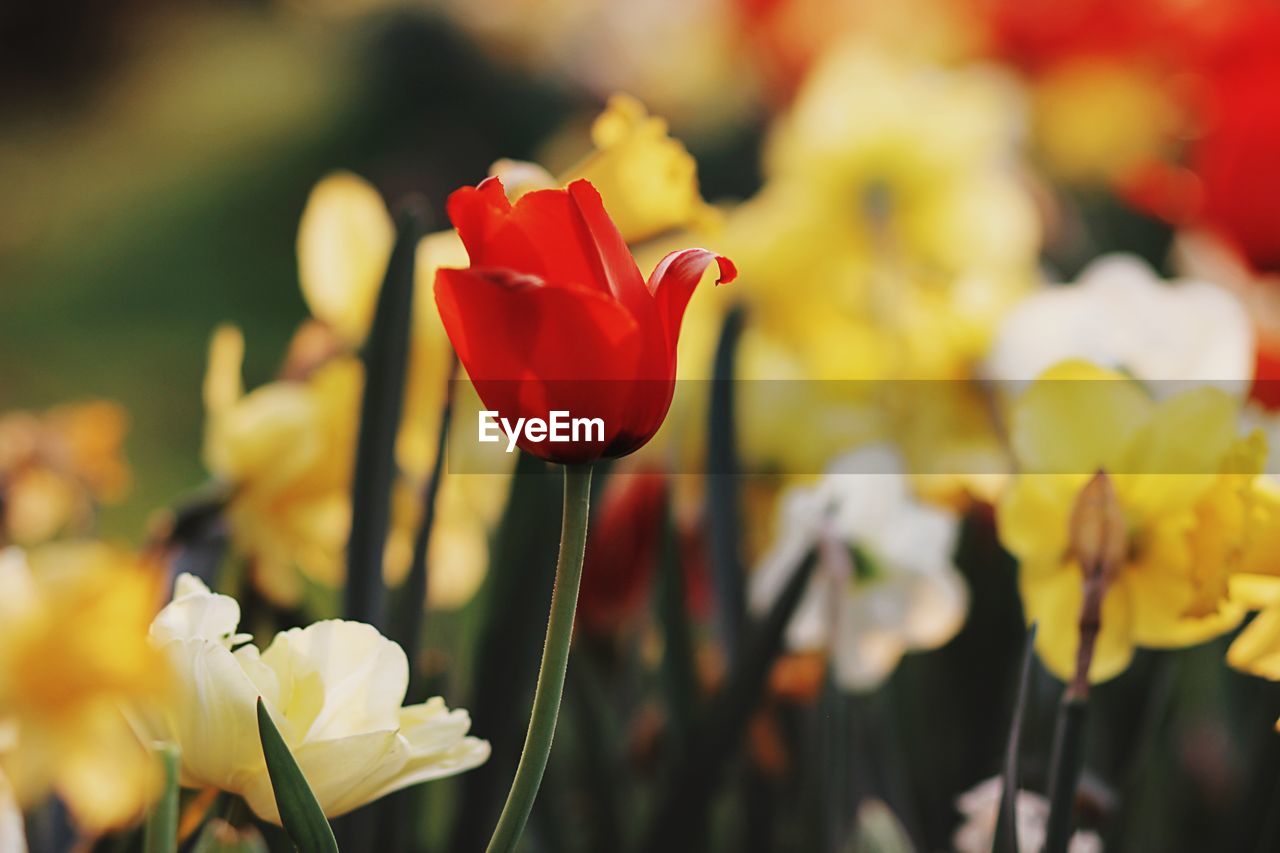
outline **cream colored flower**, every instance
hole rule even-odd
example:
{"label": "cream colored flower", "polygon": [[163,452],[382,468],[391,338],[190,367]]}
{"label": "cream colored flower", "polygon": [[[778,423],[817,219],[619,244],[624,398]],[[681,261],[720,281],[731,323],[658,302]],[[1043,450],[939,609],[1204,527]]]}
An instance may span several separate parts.
{"label": "cream colored flower", "polygon": [[[956,806],[965,819],[953,834],[952,843],[957,853],[988,853],[992,850],[1003,784],[1001,777],[991,777],[956,798]],[[1018,849],[1027,853],[1037,853],[1044,847],[1049,807],[1047,800],[1042,795],[1019,789],[1015,806]],[[1076,831],[1068,843],[1068,853],[1101,853],[1103,846],[1098,834],[1088,831]]]}
{"label": "cream colored flower", "polygon": [[350,525],[350,481],[353,465],[363,374],[359,360],[345,356],[330,360],[301,381],[275,380],[242,395],[240,384],[240,360],[244,346],[237,330],[225,326],[214,336],[205,388],[208,415],[204,446],[205,465],[211,474],[231,487],[232,493],[226,512],[234,548],[249,560],[255,582],[272,601],[294,605],[302,595],[300,572],[313,580],[333,587],[343,577],[345,545]]}
{"label": "cream colored flower", "polygon": [[235,599],[212,593],[200,580],[185,574],[178,578],[173,601],[157,616],[151,627],[151,641],[173,665],[180,694],[160,725],[162,735],[178,743],[182,752],[181,784],[188,786],[211,786],[242,795],[259,818],[280,822],[259,740],[255,708],[257,697],[262,699],[327,815],[337,816],[406,786],[463,772],[484,762],[489,756],[489,743],[466,735],[471,722],[465,710],[449,710],[438,696],[421,705],[401,707],[407,687],[408,665],[404,652],[369,625],[335,619],[280,633],[261,655],[247,635],[237,633],[240,611]]}
{"label": "cream colored flower", "polygon": [[1119,370],[1150,384],[1153,395],[1160,397],[1187,388],[1187,383],[1211,382],[1240,394],[1246,391],[1254,369],[1254,339],[1250,319],[1240,301],[1226,290],[1202,281],[1161,281],[1150,267],[1136,257],[1117,254],[1096,259],[1072,285],[1047,287],[1024,299],[1005,316],[985,366],[990,378],[1028,382],[1059,362],[1078,358],[1103,367]]}
{"label": "cream colored flower", "polygon": [[778,539],[753,574],[750,597],[753,610],[766,611],[806,556],[816,549],[818,565],[787,630],[787,645],[794,650],[829,649],[835,681],[847,691],[868,691],[877,687],[890,675],[905,652],[936,648],[950,640],[961,628],[967,609],[967,587],[951,561],[958,525],[954,514],[916,501],[895,452],[880,445],[850,453],[836,462],[827,476],[813,486],[794,488],[782,498]]}

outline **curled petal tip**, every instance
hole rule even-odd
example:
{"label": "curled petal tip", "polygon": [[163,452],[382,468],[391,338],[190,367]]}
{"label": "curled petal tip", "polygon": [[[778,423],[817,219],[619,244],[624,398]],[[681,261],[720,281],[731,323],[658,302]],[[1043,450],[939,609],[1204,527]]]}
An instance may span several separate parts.
{"label": "curled petal tip", "polygon": [[714,256],[718,266],[718,276],[715,284],[718,285],[730,283],[736,279],[738,272],[735,264],[728,258],[722,255]]}

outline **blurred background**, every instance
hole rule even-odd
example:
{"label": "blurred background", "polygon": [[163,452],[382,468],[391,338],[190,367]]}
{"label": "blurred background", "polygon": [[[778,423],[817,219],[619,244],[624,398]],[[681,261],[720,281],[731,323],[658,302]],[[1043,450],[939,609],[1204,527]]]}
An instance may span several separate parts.
{"label": "blurred background", "polygon": [[[479,181],[500,157],[536,161],[558,175],[589,149],[588,127],[612,94],[625,91],[662,118],[695,157],[702,197],[725,207],[756,196],[779,160],[779,127],[829,50],[862,39],[921,78],[976,67],[991,88],[978,99],[998,119],[975,130],[961,118],[935,135],[940,140],[1000,137],[992,163],[1015,183],[1026,215],[995,223],[993,243],[1027,246],[1026,280],[1070,281],[1100,255],[1123,249],[1165,276],[1210,270],[1248,306],[1261,377],[1270,377],[1280,236],[1280,10],[1264,0],[1131,0],[901,0],[550,0],[187,2],[54,0],[0,8],[0,412],[104,397],[127,411],[131,487],[103,509],[98,529],[108,538],[138,539],[156,508],[172,505],[205,482],[202,384],[211,332],[226,320],[245,331],[245,383],[252,388],[273,378],[307,309],[299,290],[295,240],[309,193],[323,175],[342,168],[367,178],[391,204],[419,192],[443,229],[443,201],[455,187]],[[1101,776],[1088,807],[1106,815],[1119,795],[1132,794],[1124,850],[1267,849],[1268,804],[1280,780],[1274,695],[1264,683],[1222,668],[1225,640],[1186,652],[1176,671],[1157,653],[1142,650],[1125,676],[1099,690],[1095,712],[1113,722],[1094,744]],[[971,588],[968,624],[944,650],[905,661],[886,691],[842,703],[845,732],[873,757],[846,791],[874,791],[891,803],[924,850],[946,846],[957,823],[954,797],[999,769],[1024,626],[1011,560],[995,541],[990,506],[966,502],[958,561]],[[793,802],[782,819],[804,823],[813,792],[780,771],[746,778],[726,820],[743,822],[756,796]],[[1057,682],[1039,671],[1040,713],[1028,722],[1027,742],[1048,744]],[[831,707],[815,722],[812,707],[784,713],[777,727],[821,726]],[[856,101],[830,106],[832,125],[858,122]],[[752,734],[756,760],[767,767],[771,728]],[[887,726],[899,726],[900,754],[878,742]],[[1160,716],[1175,693],[1184,709],[1172,723]],[[604,670],[618,663],[606,642],[596,650]],[[629,737],[644,741],[643,715],[628,722]],[[891,178],[897,140],[883,147]],[[542,843],[558,850],[544,817]],[[1027,772],[1042,780],[1046,755]],[[574,714],[589,720],[590,694]],[[848,203],[875,206],[872,192]],[[788,825],[761,831],[785,839]]]}

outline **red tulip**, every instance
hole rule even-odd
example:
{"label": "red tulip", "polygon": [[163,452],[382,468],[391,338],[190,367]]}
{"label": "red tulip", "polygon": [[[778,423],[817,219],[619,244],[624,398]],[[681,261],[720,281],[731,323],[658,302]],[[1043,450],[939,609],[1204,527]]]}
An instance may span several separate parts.
{"label": "red tulip", "polygon": [[623,238],[606,212],[597,190],[583,179],[562,190],[531,191],[511,205],[498,178],[490,178],[475,187],[462,187],[449,197],[448,213],[469,254],[470,268],[438,270],[435,285],[436,301],[446,330],[483,403],[511,425],[521,418],[548,421],[553,412],[603,421],[602,437],[582,432],[576,441],[539,440],[516,427],[518,445],[532,454],[553,462],[578,463],[625,455],[644,445],[662,424],[673,396],[678,334],[686,306],[707,267],[717,262],[720,283],[732,280],[737,273],[731,261],[704,249],[687,249],[666,255],[645,282]]}

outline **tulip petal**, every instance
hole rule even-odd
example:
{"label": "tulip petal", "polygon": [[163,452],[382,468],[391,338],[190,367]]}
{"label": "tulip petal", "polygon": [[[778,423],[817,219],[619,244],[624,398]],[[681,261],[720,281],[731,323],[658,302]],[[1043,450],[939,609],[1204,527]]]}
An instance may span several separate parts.
{"label": "tulip petal", "polygon": [[576,180],[567,187],[568,195],[584,225],[587,238],[594,249],[594,260],[599,264],[602,277],[614,297],[625,305],[642,324],[646,323],[653,310],[653,303],[644,280],[624,239],[606,211],[600,194],[592,184],[585,180]]}
{"label": "tulip petal", "polygon": [[[441,269],[437,275],[435,291],[441,317],[458,354],[486,407],[509,417],[544,416],[551,410],[565,410],[575,417],[597,417],[604,420],[606,445],[618,436],[636,431],[627,416],[642,355],[642,339],[637,321],[624,306],[602,292],[579,287],[551,287],[535,277],[491,269]],[[565,462],[581,449],[565,444],[555,446],[565,452]],[[546,457],[551,446],[541,446],[538,455]],[[591,458],[600,456],[598,444]]]}
{"label": "tulip petal", "polygon": [[262,755],[257,733],[255,705],[259,692],[231,651],[217,642],[199,639],[172,640],[160,647],[170,662],[176,683],[183,685],[183,694],[172,718],[173,738],[183,746],[182,784],[189,787],[216,786],[235,791],[245,769],[262,767]]}
{"label": "tulip petal", "polygon": [[[399,735],[393,730],[380,730],[294,746],[290,751],[325,815],[330,818],[337,817],[377,798],[381,787],[401,772],[407,759],[406,751],[398,745]],[[266,774],[256,774],[242,794],[253,810],[264,819],[278,823],[279,817],[271,784]]]}
{"label": "tulip petal", "polygon": [[284,721],[296,727],[297,738],[304,742],[327,740],[354,731],[395,729],[408,682],[408,664],[403,650],[370,625],[342,620],[329,620],[279,633],[262,656],[262,661],[279,675]]}
{"label": "tulip petal", "polygon": [[714,261],[718,266],[717,284],[729,283],[737,277],[736,267],[728,258],[700,248],[691,248],[670,253],[661,260],[650,276],[648,286],[657,304],[660,321],[665,333],[664,341],[666,351],[673,363],[683,316],[694,291],[707,269]]}
{"label": "tulip petal", "polygon": [[577,181],[567,190],[540,190],[527,193],[513,205],[507,200],[499,178],[488,178],[476,187],[463,187],[449,196],[448,213],[467,249],[471,266],[503,268],[541,277],[549,287],[576,286],[598,290],[639,309],[644,281],[616,227],[606,214],[598,193],[587,181]]}

